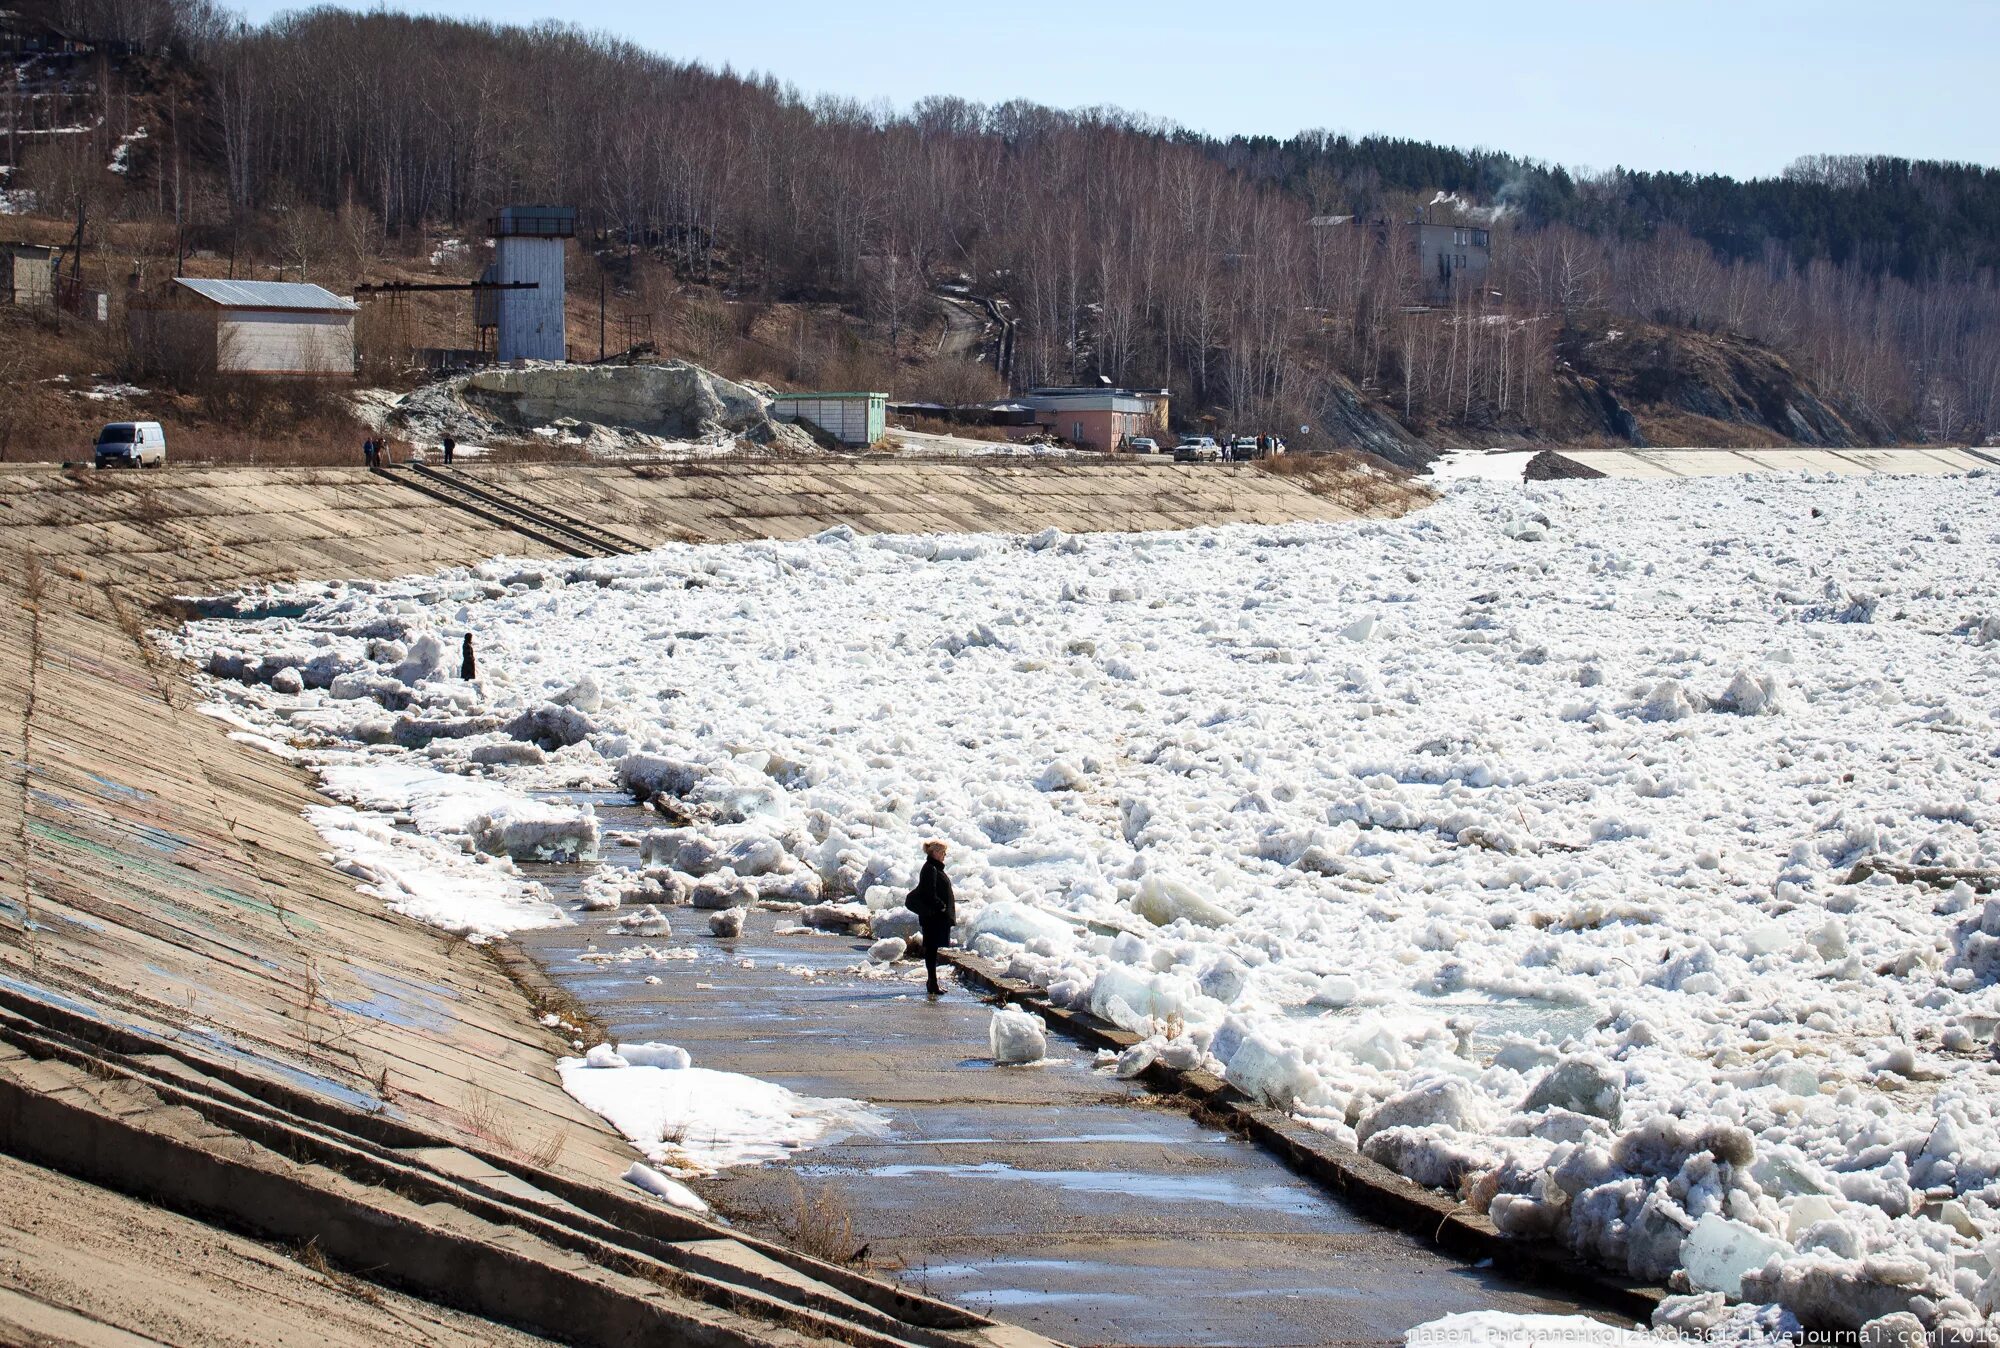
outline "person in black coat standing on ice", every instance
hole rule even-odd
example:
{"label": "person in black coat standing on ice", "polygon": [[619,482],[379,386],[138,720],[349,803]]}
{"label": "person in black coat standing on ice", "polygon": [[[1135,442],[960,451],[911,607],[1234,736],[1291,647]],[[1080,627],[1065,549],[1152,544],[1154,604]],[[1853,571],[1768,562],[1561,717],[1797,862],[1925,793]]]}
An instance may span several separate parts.
{"label": "person in black coat standing on ice", "polygon": [[939,953],[942,947],[950,943],[956,916],[953,889],[944,865],[947,849],[945,842],[935,840],[923,844],[927,859],[922,867],[916,887],[907,896],[905,905],[919,917],[928,981],[927,993],[933,997],[941,995],[937,974]]}

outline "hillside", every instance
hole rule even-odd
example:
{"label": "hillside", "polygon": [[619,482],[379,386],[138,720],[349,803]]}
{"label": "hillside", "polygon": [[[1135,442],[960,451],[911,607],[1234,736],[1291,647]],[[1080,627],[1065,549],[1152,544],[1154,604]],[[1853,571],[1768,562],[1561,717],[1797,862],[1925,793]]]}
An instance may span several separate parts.
{"label": "hillside", "polygon": [[1572,329],[1559,348],[1556,380],[1575,419],[1567,424],[1578,441],[1599,437],[1632,445],[1746,447],[1794,444],[1840,448],[1891,443],[1900,437],[1897,428],[1816,386],[1771,349],[1739,337],[1706,334],[1634,322],[1623,328]]}
{"label": "hillside", "polygon": [[[127,289],[180,273],[316,280],[343,294],[361,281],[462,279],[478,274],[482,220],[509,200],[572,202],[586,226],[571,256],[571,348],[583,358],[641,342],[731,375],[796,387],[875,384],[906,400],[967,402],[1039,382],[1168,387],[1184,425],[1212,429],[1317,428],[1309,444],[1362,447],[1411,463],[1438,446],[1585,440],[1852,443],[1979,438],[2000,429],[2000,304],[1987,255],[2000,227],[1995,173],[1970,166],[1818,159],[1768,183],[1616,172],[1587,179],[1519,158],[1383,139],[1213,140],[1121,115],[931,98],[898,115],[822,99],[573,31],[320,9],[245,28],[200,0],[34,0],[0,22],[31,90],[23,130],[4,139],[6,235],[59,244],[81,237],[80,283],[110,294],[108,331],[0,313],[0,365],[38,386],[0,419],[0,455],[42,454],[101,409],[77,390],[134,383],[117,315]],[[160,387],[148,392],[217,438],[340,440],[347,426],[321,398]],[[369,382],[409,383],[415,349],[472,344],[463,295],[373,306],[360,331]],[[1491,234],[1491,272],[1438,303],[1405,240],[1417,214]],[[989,301],[1012,323],[1011,366],[1002,373]],[[1380,226],[1330,229],[1314,223],[1351,216]]]}
{"label": "hillside", "polygon": [[1777,178],[1739,181],[1723,175],[1617,170],[1582,178],[1561,167],[1489,149],[1468,151],[1385,136],[1350,137],[1308,131],[1292,138],[1239,137],[1209,144],[1210,152],[1246,176],[1309,197],[1329,193],[1364,211],[1400,193],[1441,193],[1519,213],[1534,228],[1565,224],[1597,234],[1645,236],[1675,225],[1732,261],[1761,259],[1775,247],[1799,267],[1817,261],[1859,265],[1907,281],[1919,281],[1950,257],[1979,270],[2000,266],[2000,170],[1978,165],[1859,155],[1805,155]]}

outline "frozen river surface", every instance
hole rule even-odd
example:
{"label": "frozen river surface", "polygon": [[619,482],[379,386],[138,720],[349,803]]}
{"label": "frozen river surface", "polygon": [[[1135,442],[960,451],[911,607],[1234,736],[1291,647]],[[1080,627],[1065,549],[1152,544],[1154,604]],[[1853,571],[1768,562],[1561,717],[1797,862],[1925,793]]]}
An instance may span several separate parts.
{"label": "frozen river surface", "polygon": [[[595,817],[529,799],[562,785],[662,793],[688,824],[653,830],[585,886],[602,904],[899,903],[922,838],[951,842],[966,939],[1050,993],[1148,1035],[1148,1054],[1200,1063],[1425,1183],[1460,1192],[1507,1230],[1552,1236],[1605,1265],[1844,1325],[1906,1308],[1936,1327],[1985,1319],[2000,1291],[1984,1242],[2000,1237],[2000,1137],[1990,1039],[2000,1020],[2000,906],[1982,893],[1999,867],[2000,478],[1460,484],[1432,508],[1397,521],[1126,536],[853,538],[676,549],[602,562],[504,562],[412,582],[320,588],[304,616],[193,625],[182,636],[252,734],[300,745],[354,809],[319,818],[334,846],[392,905],[479,932],[563,920],[503,859],[602,846]],[[450,678],[463,631],[479,641],[482,681]],[[381,831],[396,816],[413,819],[426,846]]]}

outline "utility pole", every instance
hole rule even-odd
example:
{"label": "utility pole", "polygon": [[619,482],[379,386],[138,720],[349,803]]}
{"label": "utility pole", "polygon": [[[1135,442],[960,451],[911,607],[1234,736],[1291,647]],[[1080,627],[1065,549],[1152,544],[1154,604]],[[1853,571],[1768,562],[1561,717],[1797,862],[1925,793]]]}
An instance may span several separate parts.
{"label": "utility pole", "polygon": [[83,194],[79,191],[76,204],[76,222],[71,251],[71,268],[73,285],[80,297],[81,287],[81,266],[87,217],[87,207]]}
{"label": "utility pole", "polygon": [[9,64],[16,68],[8,75],[8,164],[19,165],[19,137],[20,103],[25,76],[20,69],[18,60],[10,59]]}
{"label": "utility pole", "polygon": [[606,355],[605,342],[605,313],[606,285],[604,269],[600,265],[599,306],[599,362],[603,361]]}

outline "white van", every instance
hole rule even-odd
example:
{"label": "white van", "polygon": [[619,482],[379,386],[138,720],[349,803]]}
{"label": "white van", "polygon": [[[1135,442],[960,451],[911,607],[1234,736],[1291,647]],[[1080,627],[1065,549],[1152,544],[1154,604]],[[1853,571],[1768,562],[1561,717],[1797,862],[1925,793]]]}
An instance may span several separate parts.
{"label": "white van", "polygon": [[96,468],[102,469],[108,466],[141,467],[162,467],[166,459],[166,446],[163,429],[156,421],[116,422],[104,425],[97,434],[94,451]]}

